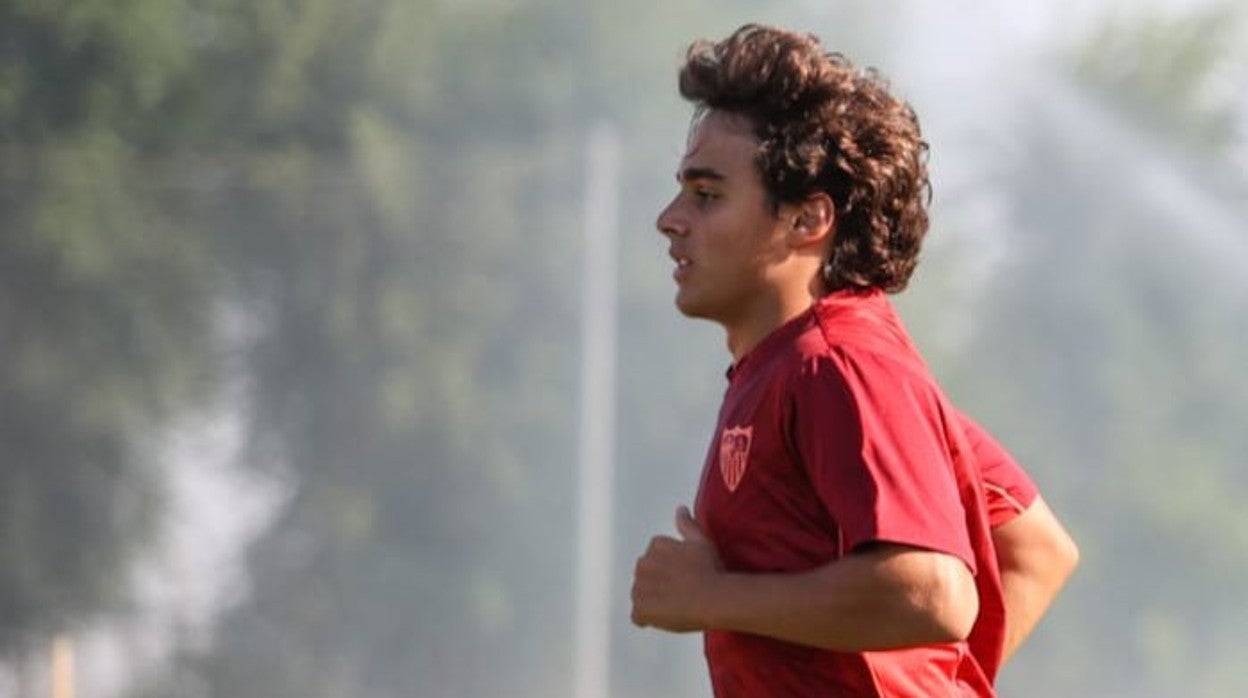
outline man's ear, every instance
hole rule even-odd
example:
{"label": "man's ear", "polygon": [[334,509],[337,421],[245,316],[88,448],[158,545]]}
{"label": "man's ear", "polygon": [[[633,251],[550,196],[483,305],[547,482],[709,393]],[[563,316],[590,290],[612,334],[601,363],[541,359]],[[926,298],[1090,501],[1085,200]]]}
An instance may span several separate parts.
{"label": "man's ear", "polygon": [[835,228],[835,205],[826,193],[821,192],[811,195],[798,204],[794,205],[794,217],[789,235],[790,243],[794,248],[804,248],[812,246],[824,246],[833,235]]}

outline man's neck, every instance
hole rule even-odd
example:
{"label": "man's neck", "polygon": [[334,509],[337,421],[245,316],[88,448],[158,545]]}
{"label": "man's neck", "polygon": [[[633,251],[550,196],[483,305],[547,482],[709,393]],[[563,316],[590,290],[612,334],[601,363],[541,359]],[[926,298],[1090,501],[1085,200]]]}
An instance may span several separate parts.
{"label": "man's neck", "polygon": [[818,262],[800,267],[786,280],[773,287],[771,292],[757,296],[752,307],[746,308],[735,321],[722,323],[725,329],[728,348],[735,364],[772,332],[803,313],[829,292],[820,270],[822,266]]}
{"label": "man's neck", "polygon": [[760,310],[732,325],[724,324],[728,348],[734,363],[738,362],[769,335],[777,329],[800,315],[812,306],[817,299],[814,295],[802,295]]}

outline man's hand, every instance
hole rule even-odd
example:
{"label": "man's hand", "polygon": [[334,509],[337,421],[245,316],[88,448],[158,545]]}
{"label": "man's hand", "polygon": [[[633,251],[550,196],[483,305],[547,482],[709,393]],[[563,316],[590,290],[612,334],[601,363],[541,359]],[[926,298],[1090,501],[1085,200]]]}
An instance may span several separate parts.
{"label": "man's hand", "polygon": [[706,592],[720,572],[720,563],[714,545],[705,535],[686,507],[677,510],[676,525],[681,541],[664,535],[652,538],[646,551],[637,561],[632,591],[632,621],[640,627],[651,626],[674,632],[686,632],[706,629],[707,623],[704,602]]}

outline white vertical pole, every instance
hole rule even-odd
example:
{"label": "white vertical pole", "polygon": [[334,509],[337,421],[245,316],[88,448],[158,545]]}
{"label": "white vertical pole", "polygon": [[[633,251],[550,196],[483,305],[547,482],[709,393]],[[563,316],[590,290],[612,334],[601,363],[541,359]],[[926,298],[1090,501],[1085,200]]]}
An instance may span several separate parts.
{"label": "white vertical pole", "polygon": [[585,254],[582,285],[583,299],[579,494],[574,698],[607,698],[609,678],[609,646],[613,511],[612,507],[615,403],[616,329],[616,259],[620,147],[617,132],[609,124],[599,124],[591,134],[587,156],[587,192],[585,212]]}

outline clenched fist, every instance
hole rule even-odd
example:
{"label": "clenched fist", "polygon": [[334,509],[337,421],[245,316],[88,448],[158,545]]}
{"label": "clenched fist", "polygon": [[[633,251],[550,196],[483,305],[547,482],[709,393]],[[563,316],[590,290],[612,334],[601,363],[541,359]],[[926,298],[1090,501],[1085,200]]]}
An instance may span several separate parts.
{"label": "clenched fist", "polygon": [[686,507],[681,506],[676,513],[676,527],[682,539],[660,536],[652,538],[644,554],[637,560],[632,591],[632,621],[639,626],[651,626],[674,632],[698,631],[708,627],[707,593],[720,574],[720,562],[713,544],[705,535]]}

